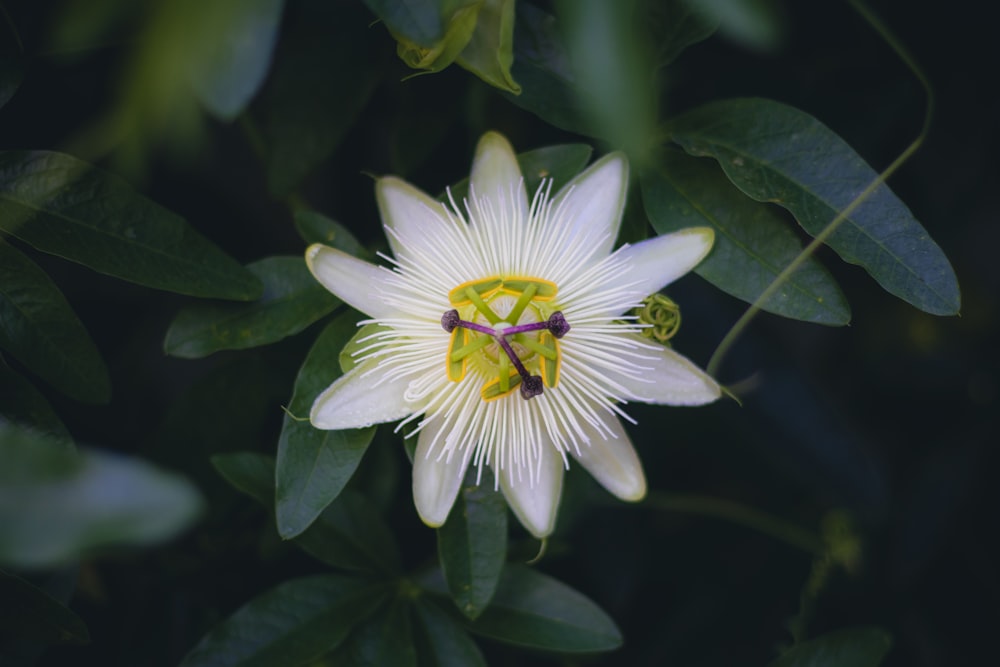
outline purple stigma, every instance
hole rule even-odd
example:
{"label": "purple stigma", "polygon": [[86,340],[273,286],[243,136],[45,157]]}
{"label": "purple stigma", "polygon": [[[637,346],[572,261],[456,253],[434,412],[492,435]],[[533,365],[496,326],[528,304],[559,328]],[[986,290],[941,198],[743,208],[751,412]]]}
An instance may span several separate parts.
{"label": "purple stigma", "polygon": [[451,333],[455,328],[461,324],[460,316],[457,310],[453,309],[448,311],[447,311],[442,315],[441,322],[442,327],[446,332]]}
{"label": "purple stigma", "polygon": [[543,379],[539,376],[529,376],[527,377],[523,377],[519,389],[523,399],[527,400],[543,393],[544,389]]}
{"label": "purple stigma", "polygon": [[548,328],[555,338],[561,338],[570,330],[570,326],[561,311],[556,311],[549,317],[548,324]]}

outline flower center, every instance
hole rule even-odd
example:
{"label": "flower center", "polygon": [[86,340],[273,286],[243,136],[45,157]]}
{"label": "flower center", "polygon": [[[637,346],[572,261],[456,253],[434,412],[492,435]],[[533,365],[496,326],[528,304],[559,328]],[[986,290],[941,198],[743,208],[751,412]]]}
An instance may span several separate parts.
{"label": "flower center", "polygon": [[446,370],[451,381],[458,382],[464,378],[470,362],[485,376],[496,378],[486,382],[480,393],[484,401],[495,400],[517,389],[525,400],[543,393],[545,386],[556,387],[559,377],[560,355],[558,340],[571,329],[561,311],[549,311],[548,304],[556,297],[557,287],[551,282],[535,278],[507,278],[494,277],[461,284],[449,293],[449,301],[454,308],[445,312],[441,320],[442,327],[451,334]]}

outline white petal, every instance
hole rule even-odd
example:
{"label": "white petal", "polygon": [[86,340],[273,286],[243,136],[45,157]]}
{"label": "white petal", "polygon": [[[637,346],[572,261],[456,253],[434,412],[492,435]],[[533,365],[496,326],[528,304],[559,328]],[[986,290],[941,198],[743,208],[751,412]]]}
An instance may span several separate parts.
{"label": "white petal", "polygon": [[494,471],[499,475],[500,486],[509,505],[520,522],[531,534],[540,539],[550,535],[554,528],[561,495],[564,472],[563,460],[548,437],[543,435],[540,445],[540,470],[533,486],[530,482],[526,473],[522,479],[515,478],[512,483],[509,470]]}
{"label": "white petal", "polygon": [[327,289],[347,304],[373,318],[388,318],[396,315],[397,311],[386,304],[382,294],[393,291],[386,281],[393,273],[385,268],[377,266],[336,249],[320,244],[314,244],[307,248],[305,257],[308,268],[316,279]]}
{"label": "white petal", "polygon": [[617,417],[608,413],[600,408],[595,408],[608,428],[616,437],[606,439],[606,434],[593,428],[587,421],[581,419],[581,426],[590,440],[589,444],[581,444],[579,453],[570,449],[573,456],[603,487],[622,500],[631,501],[640,501],[646,494],[646,482],[641,463],[627,434]]}
{"label": "white petal", "polygon": [[413,412],[413,406],[404,401],[404,393],[409,383],[409,378],[389,380],[379,383],[391,367],[377,368],[378,359],[370,359],[363,362],[340,377],[315,400],[310,413],[310,421],[317,429],[334,430],[365,427],[373,424],[394,421],[407,416]]}
{"label": "white petal", "polygon": [[602,290],[620,288],[635,292],[643,297],[657,292],[695,267],[711,250],[714,239],[714,231],[708,227],[695,227],[652,238],[620,250],[618,254],[627,268],[600,286]]}
{"label": "white petal", "polygon": [[[460,489],[468,464],[468,459],[463,451],[455,452],[449,461],[447,455],[439,458],[440,450],[445,437],[437,438],[440,432],[442,420],[436,419],[425,425],[418,435],[418,443],[414,455],[413,478],[413,493],[415,506],[422,521],[430,527],[438,527],[444,524]],[[432,451],[435,439],[439,439]]]}
{"label": "white petal", "polygon": [[495,132],[487,132],[480,140],[477,146],[470,177],[470,188],[476,197],[509,197],[511,187],[515,189],[518,213],[515,219],[520,220],[524,219],[528,209],[528,199],[520,168],[513,150],[507,139]]}
{"label": "white petal", "polygon": [[621,385],[631,392],[631,398],[649,403],[683,406],[703,405],[718,399],[721,394],[720,386],[709,376],[689,360],[671,349],[648,341],[635,334],[628,334],[636,345],[646,347],[640,352],[645,358],[634,362],[646,368],[639,372],[633,371],[627,373],[610,366],[603,366],[601,371],[607,374],[608,379]]}
{"label": "white petal", "polygon": [[557,225],[570,225],[574,247],[583,250],[576,261],[582,263],[593,257],[602,258],[610,253],[617,237],[625,205],[629,176],[628,162],[623,153],[617,152],[606,155],[579,174],[554,196],[552,210],[556,211],[562,207]]}
{"label": "white petal", "polygon": [[446,217],[444,205],[408,183],[396,177],[386,177],[378,180],[376,186],[376,197],[382,221],[388,229],[387,237],[394,255],[398,258],[405,255],[421,255],[429,252],[433,253],[433,241],[450,239],[454,232]]}

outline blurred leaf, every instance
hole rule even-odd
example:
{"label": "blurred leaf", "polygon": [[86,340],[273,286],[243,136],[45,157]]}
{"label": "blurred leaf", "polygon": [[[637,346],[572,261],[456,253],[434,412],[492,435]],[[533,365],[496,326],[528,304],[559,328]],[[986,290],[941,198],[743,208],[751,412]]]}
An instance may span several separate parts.
{"label": "blurred leaf", "polygon": [[513,34],[515,11],[515,0],[482,0],[479,8],[474,31],[468,43],[457,59],[458,64],[476,75],[491,86],[516,94],[520,93],[520,87],[512,77],[510,69],[513,61]]}
{"label": "blurred leaf", "polygon": [[[39,629],[36,625],[33,629],[24,628],[24,632],[15,630],[6,635],[0,628],[0,665],[7,667],[33,667],[38,664],[42,656],[52,645],[31,635]],[[56,569],[51,569],[32,574],[26,578],[27,582],[56,603],[66,608],[76,589],[79,567],[75,563]],[[77,625],[64,617],[57,622],[56,633],[63,633],[57,626],[65,624],[73,629]],[[0,608],[4,605],[3,601],[6,596],[0,596]],[[14,608],[20,613],[20,605],[15,604]],[[83,626],[85,638],[87,626]],[[12,625],[16,626],[18,622],[14,620]],[[0,627],[7,626],[3,622]],[[18,600],[14,595],[13,600]]]}
{"label": "blurred leaf", "polygon": [[[617,649],[622,643],[621,634],[611,618],[593,602],[578,592],[555,579],[519,564],[508,564],[503,570],[498,587],[491,603],[478,619],[468,622],[467,626],[475,633],[500,641],[526,647],[561,652],[596,652]],[[419,583],[430,592],[447,595],[447,589],[439,569],[421,578]]]}
{"label": "blurred leaf", "polygon": [[[293,539],[297,546],[316,558],[332,566],[355,571],[394,574],[399,571],[399,554],[390,531],[374,507],[361,494],[345,491],[317,517],[308,529]],[[274,510],[274,459],[268,456],[246,452],[214,456],[211,460],[213,465],[233,487],[258,501],[270,511]]]}
{"label": "blurred leaf", "polygon": [[327,574],[296,579],[283,583],[248,602],[206,635],[182,661],[181,667],[269,667],[275,665],[298,665],[336,648],[359,622],[363,621],[384,599],[385,589],[363,581],[341,575]]}
{"label": "blurred leaf", "polygon": [[259,109],[267,153],[267,183],[272,196],[281,198],[292,192],[313,169],[329,157],[354,123],[379,81],[383,58],[380,52],[381,42],[371,38],[370,17],[358,4],[324,0],[307,0],[289,5],[285,20],[285,30],[296,37],[278,44],[272,73],[260,97]]}
{"label": "blurred leaf", "polygon": [[213,466],[228,483],[237,490],[249,496],[268,509],[273,509],[274,485],[274,457],[253,452],[234,452],[212,456],[210,460]]}
{"label": "blurred leaf", "polygon": [[46,152],[0,151],[0,229],[43,251],[83,264],[96,271],[146,286],[195,296],[245,300],[258,298],[261,285],[250,273],[199,234],[180,217],[138,194],[122,180],[65,154]]}
{"label": "blurred leaf", "polygon": [[23,254],[0,238],[0,346],[17,358],[31,371],[68,396],[87,403],[105,403],[110,399],[111,389],[108,371],[100,354],[84,326],[77,317],[61,292],[44,271]]}
{"label": "blurred leaf", "polygon": [[705,21],[717,23],[720,33],[745,46],[760,51],[773,51],[778,47],[784,33],[784,20],[780,11],[781,6],[773,0],[686,0],[692,12],[702,16]]}
{"label": "blurred leaf", "polygon": [[493,488],[493,477],[487,468],[484,472],[484,478],[477,483],[477,471],[470,469],[446,523],[437,530],[438,551],[443,572],[453,599],[461,612],[473,621],[486,609],[493,596],[506,560],[507,550],[507,507],[503,496]]}
{"label": "blurred leaf", "polygon": [[21,640],[30,640],[54,643],[86,644],[91,640],[86,626],[79,616],[41,589],[14,574],[0,570],[0,625],[5,633],[17,636]]}
{"label": "blurred leaf", "polygon": [[412,625],[408,605],[405,601],[397,599],[374,615],[357,629],[351,639],[333,659],[332,664],[341,667],[417,667],[417,657],[413,640]]}
{"label": "blurred leaf", "polygon": [[242,112],[263,82],[270,65],[281,17],[284,0],[219,0],[201,4],[205,12],[200,18],[201,30],[211,30],[213,38],[200,41],[197,45],[199,52],[191,63],[189,78],[201,102],[214,114],[223,119],[232,119]]}
{"label": "blurred leaf", "polygon": [[446,30],[445,17],[447,12],[468,3],[461,0],[364,0],[364,4],[382,21],[391,32],[418,45],[429,47],[443,39]]}
{"label": "blurred leaf", "polygon": [[66,428],[44,397],[31,383],[18,374],[0,359],[0,415],[8,421],[34,430],[53,439],[64,443],[67,449],[74,449],[73,439]]}
{"label": "blurred leaf", "polygon": [[697,11],[687,0],[659,0],[644,3],[645,17],[651,32],[655,37],[656,61],[661,66],[668,66],[687,48],[710,37],[718,27],[718,19]]}
{"label": "blurred leaf", "polygon": [[[715,245],[710,255],[694,271],[722,290],[751,304],[803,248],[797,236],[772,206],[750,200],[734,187],[711,161],[689,157],[678,151],[668,150],[659,154],[656,166],[640,174],[644,205],[651,224],[658,233],[664,234],[691,226],[706,225],[716,230]],[[850,318],[849,305],[833,278],[815,259],[809,258],[762,306],[764,310],[787,317],[828,325],[846,325]]]}
{"label": "blurred leaf", "polygon": [[430,654],[420,663],[444,667],[486,667],[486,662],[475,642],[470,638],[465,628],[451,616],[425,597],[415,599],[413,607],[415,615],[418,620],[417,626],[423,633],[426,639],[426,648],[421,653],[425,651]]}
{"label": "blurred leaf", "polygon": [[297,210],[294,215],[294,222],[297,230],[304,241],[309,244],[316,243],[322,243],[338,249],[355,257],[367,257],[369,254],[348,229],[339,223],[317,212],[308,210]]}
{"label": "blurred leaf", "polygon": [[20,57],[4,56],[0,56],[0,109],[15,95],[22,81],[24,72],[23,63]]}
{"label": "blurred leaf", "polygon": [[[844,141],[816,119],[797,109],[766,99],[732,99],[712,103],[679,116],[671,125],[672,138],[693,155],[707,155],[716,158],[734,184],[753,199],[776,203],[790,210],[805,230],[815,237],[878,176]],[[945,255],[907,208],[886,185],[881,185],[840,226],[826,242],[847,262],[862,265],[883,288],[928,313],[941,315],[954,314],[959,311],[960,297],[956,277]]]}
{"label": "blurred leaf", "polygon": [[290,415],[306,417],[316,397],[338,376],[338,358],[344,345],[356,329],[353,312],[343,314],[328,325],[317,339],[300,369],[292,399],[284,419],[278,445],[276,477],[276,512],[279,532],[285,540],[301,534],[338,495],[355,472],[375,432],[374,428],[329,431],[314,428],[309,421],[298,421]]}
{"label": "blurred leaf", "polygon": [[80,455],[65,451],[64,445],[27,430],[0,423],[0,458],[5,464],[0,470],[0,562],[17,567],[50,567],[100,548],[124,545],[144,545],[168,539],[191,523],[201,510],[201,498],[196,489],[185,479],[158,469],[144,462],[94,450],[83,450]]}
{"label": "blurred leaf", "polygon": [[[553,195],[564,185],[584,169],[592,153],[592,148],[585,144],[563,144],[544,147],[517,154],[518,161],[530,199],[545,179],[552,179],[551,193]],[[458,203],[468,196],[469,179],[465,178],[450,188],[451,197]],[[447,192],[438,197],[443,201],[447,201]]]}
{"label": "blurred leaf", "polygon": [[592,134],[581,105],[572,68],[571,61],[555,18],[551,15],[527,3],[520,3],[517,7],[514,36],[514,62],[510,72],[521,87],[521,95],[504,93],[504,97],[515,105],[535,114],[544,121],[561,129],[585,135]]}
{"label": "blurred leaf", "polygon": [[858,627],[836,631],[794,646],[786,651],[777,659],[769,664],[768,667],[877,667],[890,648],[892,641],[890,635],[882,629],[874,627]]}
{"label": "blurred leaf", "polygon": [[300,332],[336,308],[341,302],[314,279],[302,258],[280,256],[264,258],[247,266],[248,271],[258,278],[265,288],[259,300],[249,303],[196,303],[182,309],[173,320],[165,336],[164,349],[168,355],[185,358],[200,358],[221,350],[245,349],[273,343]]}

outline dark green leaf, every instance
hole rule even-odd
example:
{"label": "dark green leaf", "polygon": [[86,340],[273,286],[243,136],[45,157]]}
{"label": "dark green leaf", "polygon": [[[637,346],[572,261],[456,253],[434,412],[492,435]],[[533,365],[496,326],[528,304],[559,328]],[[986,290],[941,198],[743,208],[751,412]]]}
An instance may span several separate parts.
{"label": "dark green leaf", "polygon": [[192,522],[201,510],[201,496],[187,480],[155,468],[147,463],[93,450],[84,450],[80,456],[65,450],[65,444],[8,424],[0,424],[0,497],[0,563],[21,567],[47,567],[63,563],[99,548],[123,545],[142,545],[162,541],[174,535]]}
{"label": "dark green leaf", "polygon": [[78,400],[89,403],[102,403],[110,400],[110,380],[106,366],[90,336],[58,288],[41,268],[12,246],[0,239],[0,347],[7,350],[33,372],[64,393]]}
{"label": "dark green leaf", "polygon": [[122,180],[65,154],[40,151],[0,151],[0,229],[43,251],[83,264],[96,271],[146,286],[195,296],[245,300],[257,298],[260,293],[260,283],[241,266],[195,231],[183,219],[140,195]]}
{"label": "dark green leaf", "polygon": [[[361,494],[345,491],[317,517],[308,529],[293,539],[297,546],[316,558],[332,566],[350,570],[393,574],[399,571],[399,555],[391,533],[374,507]],[[274,506],[274,458],[247,452],[214,456],[211,462],[228,482],[238,490],[253,498],[273,512]]]}
{"label": "dark green leaf", "polygon": [[767,667],[877,667],[890,648],[892,641],[890,635],[882,629],[874,627],[858,627],[836,631],[794,646],[786,651],[778,658]]}
{"label": "dark green leaf", "polygon": [[386,54],[379,52],[384,43],[371,38],[370,16],[359,4],[311,0],[290,5],[285,22],[288,33],[296,38],[279,42],[272,73],[260,97],[262,131],[268,156],[267,173],[268,187],[273,196],[283,197],[293,191],[310,172],[333,152],[365,106],[379,79],[379,70]]}
{"label": "dark green leaf", "polygon": [[350,641],[331,659],[330,664],[340,667],[416,667],[416,651],[413,640],[412,625],[408,605],[405,601],[397,599],[376,614],[356,630]]}
{"label": "dark green leaf", "polygon": [[181,667],[271,667],[275,665],[299,665],[336,648],[359,622],[363,621],[384,599],[385,589],[345,576],[328,574],[297,579],[286,582],[251,600],[203,638],[181,663]]}
{"label": "dark green leaf", "polygon": [[0,625],[4,632],[16,636],[22,640],[31,640],[52,643],[63,643],[84,644],[90,641],[87,627],[79,616],[41,589],[13,574],[0,570]]}
{"label": "dark green leaf", "polygon": [[17,91],[23,78],[24,71],[23,62],[20,57],[0,56],[0,109],[12,98]]}
{"label": "dark green leaf", "polygon": [[655,38],[656,59],[660,66],[668,66],[687,48],[710,37],[718,27],[718,19],[694,11],[687,0],[661,0],[645,3],[643,8],[646,12],[646,19]]}
{"label": "dark green leaf", "polygon": [[28,381],[15,372],[0,359],[0,415],[10,422],[34,429],[40,433],[62,442],[70,449],[74,447],[72,438],[64,425],[41,393]]}
{"label": "dark green leaf", "polygon": [[336,308],[341,302],[315,280],[309,272],[302,257],[268,257],[248,265],[247,269],[263,283],[264,291],[259,300],[247,304],[219,303],[195,303],[181,310],[175,318],[167,332],[164,344],[165,351],[170,355],[185,358],[200,358],[221,350],[250,348],[276,342],[301,331]]}
{"label": "dark green leaf", "polygon": [[591,134],[581,103],[569,56],[554,17],[528,3],[519,3],[517,7],[514,36],[514,63],[511,69],[512,76],[521,86],[521,95],[503,93],[506,100],[536,115],[544,121],[561,129],[582,134]]}
{"label": "dark green leaf", "polygon": [[[32,631],[26,629],[26,633],[12,632],[9,635],[0,630],[0,665],[7,667],[35,667],[39,662],[40,658],[52,645],[41,640],[30,638]],[[28,582],[40,590],[51,599],[65,607],[75,592],[78,578],[79,566],[72,564],[54,570],[50,569],[43,572],[34,572],[26,578]],[[0,596],[0,607],[3,607],[4,596]]]}
{"label": "dark green leaf", "polygon": [[[614,622],[593,602],[575,590],[548,576],[519,564],[508,564],[504,569],[491,604],[477,620],[468,623],[468,627],[474,632],[496,640],[527,647],[563,652],[593,652],[613,650],[621,645],[622,637]],[[445,595],[447,590],[440,571],[435,571],[421,579],[419,583],[430,592]]]}
{"label": "dark green leaf", "polygon": [[330,502],[334,500],[354,473],[374,434],[374,428],[328,431],[316,429],[307,421],[300,421],[290,415],[306,418],[317,395],[339,376],[338,358],[342,348],[356,330],[354,313],[345,313],[329,324],[314,344],[300,370],[289,407],[291,414],[285,416],[278,446],[277,469],[276,510],[279,532],[285,540],[294,537],[306,529]]}
{"label": "dark green leaf", "polygon": [[749,48],[761,51],[771,51],[779,46],[784,30],[784,22],[780,5],[772,0],[686,0],[691,10],[708,22],[717,24],[720,33]]}
{"label": "dark green leaf", "polygon": [[[753,201],[734,188],[712,161],[688,157],[679,151],[667,150],[660,155],[656,166],[640,174],[644,205],[651,224],[657,232],[663,234],[687,227],[703,225],[712,227],[716,233],[714,250],[694,271],[729,294],[752,303],[803,248],[796,234],[771,205]],[[834,280],[818,262],[810,257],[762,306],[764,310],[787,317],[829,325],[844,325],[850,320],[849,305]]]}
{"label": "dark green leaf", "polygon": [[456,4],[451,0],[364,0],[364,4],[394,33],[407,40],[426,47],[431,47],[445,36],[445,19],[444,14],[449,5]]}
{"label": "dark green leaf", "polygon": [[202,104],[218,117],[231,120],[244,109],[263,82],[269,68],[280,22],[284,0],[230,0],[226,2],[203,3],[199,5],[203,12],[198,18],[212,32],[213,38],[198,44],[199,52],[189,74],[194,89]]}
{"label": "dark green leaf", "polygon": [[426,648],[422,645],[418,644],[422,649],[421,654],[428,653],[425,664],[441,667],[486,667],[486,662],[475,642],[470,638],[465,628],[451,616],[425,597],[415,599],[413,608],[418,621],[417,626],[426,639]]}
{"label": "dark green leaf", "polygon": [[[542,184],[544,179],[552,179],[551,195],[555,194],[564,185],[584,169],[592,153],[592,148],[585,144],[564,144],[544,147],[517,154],[517,159],[523,175],[526,189],[530,198]],[[465,178],[451,187],[449,192],[457,203],[468,195],[469,178]],[[445,192],[440,198],[446,201],[448,196]]]}
{"label": "dark green leaf", "polygon": [[295,225],[300,235],[306,243],[322,243],[338,249],[344,252],[357,257],[366,257],[368,253],[349,230],[339,223],[315,211],[301,210],[295,212],[294,219]]}
{"label": "dark green leaf", "polygon": [[269,509],[273,509],[274,485],[274,457],[252,452],[234,452],[212,456],[210,460],[213,466],[226,481],[237,490],[252,498]]}
{"label": "dark green leaf", "polygon": [[493,488],[493,476],[487,469],[479,484],[476,480],[477,471],[470,469],[466,474],[466,479],[446,522],[437,532],[438,551],[443,571],[452,597],[460,611],[470,619],[475,619],[486,609],[493,596],[506,559],[507,547],[507,507],[503,496]]}
{"label": "dark green leaf", "polygon": [[[790,210],[806,231],[816,236],[878,176],[843,140],[812,116],[786,105],[763,99],[733,99],[712,103],[682,115],[671,124],[672,138],[693,155],[709,155],[717,159],[734,184],[755,200],[776,203]],[[957,279],[945,255],[903,203],[883,184],[848,216],[827,242],[846,262],[862,265],[884,289],[930,314],[956,314],[961,304]]]}

